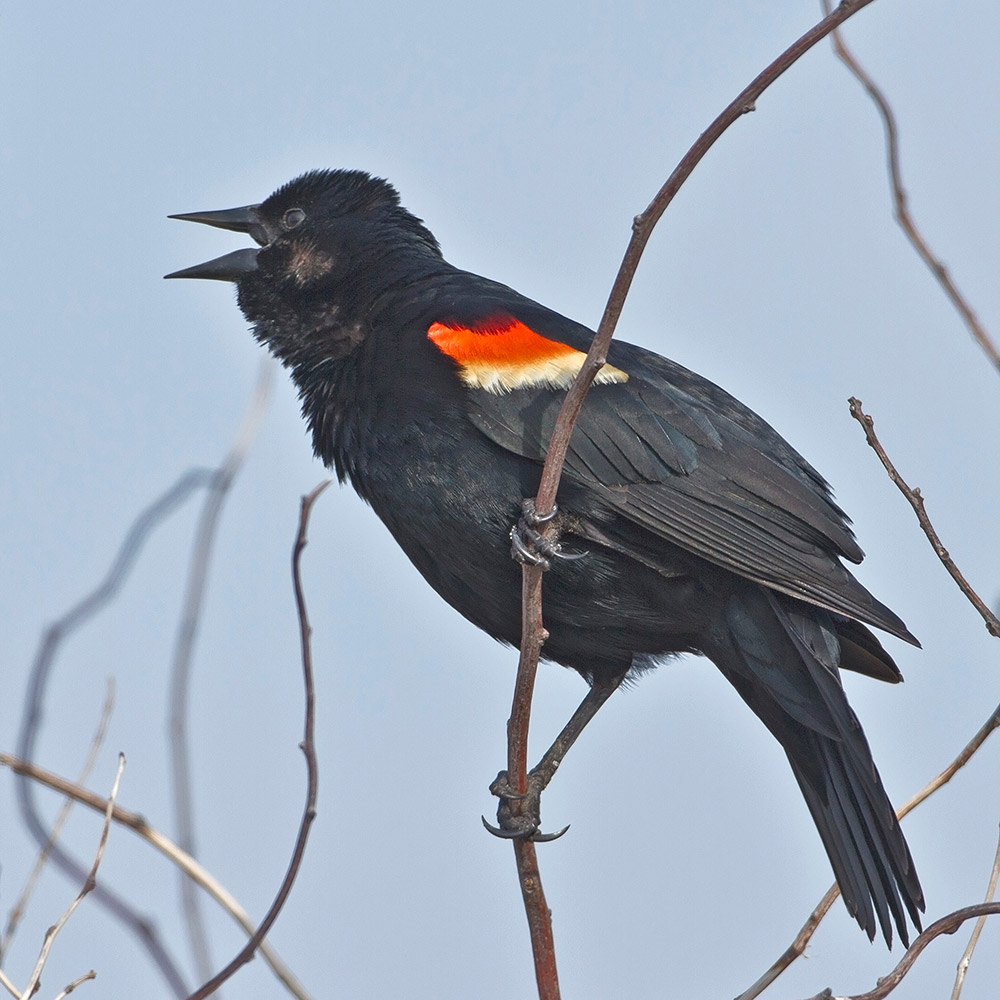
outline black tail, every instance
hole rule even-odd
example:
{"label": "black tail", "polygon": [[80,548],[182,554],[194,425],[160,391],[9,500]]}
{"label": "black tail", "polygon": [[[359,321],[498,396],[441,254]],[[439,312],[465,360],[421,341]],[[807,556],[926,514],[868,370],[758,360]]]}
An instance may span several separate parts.
{"label": "black tail", "polygon": [[894,924],[904,945],[910,943],[905,911],[919,932],[924,900],[911,855],[879,777],[863,729],[849,705],[838,675],[841,653],[834,617],[826,612],[746,583],[730,600],[723,619],[713,630],[706,652],[783,747],[824,844],[848,910],[872,940],[878,927],[891,948]]}

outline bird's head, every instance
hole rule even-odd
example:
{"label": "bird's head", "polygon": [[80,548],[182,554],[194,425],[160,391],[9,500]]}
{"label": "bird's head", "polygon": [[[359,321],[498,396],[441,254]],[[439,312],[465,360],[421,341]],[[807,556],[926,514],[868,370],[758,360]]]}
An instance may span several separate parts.
{"label": "bird's head", "polygon": [[[170,216],[250,235],[259,247],[240,249],[213,260],[168,274],[166,278],[199,278],[235,282],[240,306],[259,339],[266,341],[279,357],[294,364],[304,341],[335,340],[345,349],[358,337],[362,317],[375,299],[396,281],[409,279],[414,270],[441,259],[437,241],[423,223],[400,205],[398,193],[390,183],[361,171],[321,170],[309,172],[282,186],[263,202],[229,210],[190,213]],[[282,343],[291,336],[295,343]]]}

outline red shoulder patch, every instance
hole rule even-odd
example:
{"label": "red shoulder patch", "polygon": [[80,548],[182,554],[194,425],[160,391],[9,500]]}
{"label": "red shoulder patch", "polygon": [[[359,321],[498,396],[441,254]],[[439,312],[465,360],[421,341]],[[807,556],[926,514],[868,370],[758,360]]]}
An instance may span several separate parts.
{"label": "red shoulder patch", "polygon": [[[566,344],[543,336],[518,320],[506,315],[497,315],[471,326],[435,322],[428,328],[427,337],[444,353],[458,363],[462,380],[469,385],[496,393],[534,386],[566,389],[579,371],[585,358],[585,354]],[[628,377],[626,373],[606,363],[594,380],[599,383],[624,382]]]}

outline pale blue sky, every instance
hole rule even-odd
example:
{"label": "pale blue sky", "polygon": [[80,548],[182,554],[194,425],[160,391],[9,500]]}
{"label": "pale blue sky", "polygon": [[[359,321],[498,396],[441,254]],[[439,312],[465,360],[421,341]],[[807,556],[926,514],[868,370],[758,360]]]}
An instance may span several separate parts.
{"label": "pale blue sky", "polygon": [[[260,355],[225,285],[161,281],[162,274],[237,248],[240,238],[166,220],[167,213],[245,205],[310,167],[360,167],[391,178],[455,263],[506,282],[581,321],[596,324],[635,215],[720,107],[818,15],[818,3],[428,4],[9,4],[0,23],[0,175],[6,192],[0,442],[9,472],[0,489],[0,642],[7,680],[0,748],[12,750],[29,665],[40,630],[101,577],[134,515],[190,466],[214,464],[226,452],[251,392]],[[944,541],[988,601],[997,601],[1000,383],[890,219],[880,122],[825,44],[808,55],[711,152],[665,217],[642,264],[618,334],[669,355],[726,387],[767,418],[833,482],[869,556],[859,576],[924,642],[922,652],[887,640],[907,679],[902,688],[846,679],[891,795],[902,801],[952,758],[1000,698],[996,644],[944,574],[846,409],[849,394],[861,397],[902,472],[923,489]],[[317,505],[305,562],[318,676],[319,815],[300,882],[271,939],[316,997],[525,998],[534,987],[510,848],[485,835],[478,816],[495,808],[486,788],[500,766],[516,656],[475,631],[437,599],[350,490],[330,490]],[[573,830],[540,852],[566,998],[733,997],[785,947],[831,879],[824,852],[781,751],[706,660],[683,659],[612,700],[567,761],[544,800],[545,823]],[[321,479],[286,379],[280,372],[271,409],[225,513],[194,668],[192,716],[200,856],[252,913],[262,915],[284,871],[302,804],[301,691],[288,561],[300,497]],[[997,10],[983,4],[878,1],[851,21],[847,36],[897,107],[913,211],[986,322],[1000,337]],[[118,680],[118,705],[92,786],[110,787],[116,751],[129,756],[120,801],[171,832],[165,707],[170,653],[196,511],[190,504],[155,535],[119,603],[69,643],[54,671],[38,762],[71,775],[83,759],[109,674]],[[933,917],[981,898],[1000,821],[1000,743],[905,824]],[[93,966],[100,976],[80,997],[170,996],[131,938],[89,900],[58,941],[45,978],[45,996]],[[769,996],[868,990],[892,965],[837,905],[802,961]],[[192,981],[173,871],[123,830],[113,831],[102,874],[153,917]],[[10,907],[34,851],[14,811],[12,777],[0,771],[0,911]],[[5,967],[23,983],[42,935],[76,890],[53,872],[45,878]],[[535,716],[537,753],[583,694],[577,675],[549,665],[541,670]],[[895,998],[946,996],[966,934],[938,942]],[[1000,927],[988,926],[970,974],[965,998],[993,997],[1000,970]],[[229,997],[282,995],[260,960],[227,989]],[[215,962],[227,961],[242,939],[207,903]],[[100,824],[79,810],[66,840],[89,855]]]}

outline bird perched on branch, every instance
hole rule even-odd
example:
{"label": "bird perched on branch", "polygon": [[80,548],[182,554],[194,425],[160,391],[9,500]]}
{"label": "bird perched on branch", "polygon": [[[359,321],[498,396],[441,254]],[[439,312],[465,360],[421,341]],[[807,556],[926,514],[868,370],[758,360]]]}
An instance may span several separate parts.
{"label": "bird perched on branch", "polygon": [[919,929],[923,898],[913,861],[839,677],[840,667],[896,683],[900,672],[867,625],[917,644],[901,620],[862,586],[841,563],[864,557],[825,480],[762,419],[711,382],[665,358],[628,343],[614,342],[579,415],[550,523],[521,502],[535,495],[556,413],[593,337],[592,331],[499,283],[449,265],[428,227],[404,208],[391,184],[358,171],[314,171],[287,184],[258,205],[175,217],[249,234],[258,245],[167,276],[236,282],[239,304],[259,340],[292,372],[317,455],[369,503],[431,586],[461,614],[495,638],[517,645],[521,626],[521,570],[510,554],[544,564],[545,658],[575,669],[592,685],[561,750],[620,682],[679,652],[698,652],[711,659],[783,747],[820,834],[848,909],[871,939],[879,928],[890,946],[894,930],[908,943],[907,917]]}

